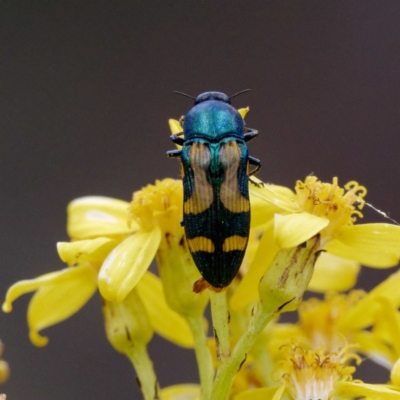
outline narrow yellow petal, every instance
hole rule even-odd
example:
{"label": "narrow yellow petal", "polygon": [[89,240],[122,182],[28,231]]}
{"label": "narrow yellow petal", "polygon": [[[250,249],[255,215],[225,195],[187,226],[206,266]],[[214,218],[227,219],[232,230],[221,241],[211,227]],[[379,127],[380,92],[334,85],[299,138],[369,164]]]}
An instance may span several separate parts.
{"label": "narrow yellow petal", "polygon": [[258,248],[247,272],[243,277],[237,288],[234,292],[230,302],[231,307],[235,310],[239,311],[243,310],[246,305],[258,299],[258,285],[261,278],[271,263],[279,249],[277,245],[275,244],[273,234],[273,224],[272,220],[267,226],[259,243]]}
{"label": "narrow yellow petal", "polygon": [[251,389],[240,393],[233,398],[233,400],[281,400],[282,396],[285,389],[285,384],[280,386],[266,388],[266,387],[263,388]]}
{"label": "narrow yellow petal", "polygon": [[390,303],[397,307],[400,305],[400,270],[392,275],[373,289],[358,303],[348,311],[339,324],[339,331],[343,330],[348,331],[361,329],[372,325],[375,316],[379,309],[380,303],[376,300],[382,297],[388,299]]}
{"label": "narrow yellow petal", "polygon": [[179,133],[183,132],[183,129],[181,125],[178,120],[174,119],[169,119],[168,122],[170,130],[173,135],[175,135]]}
{"label": "narrow yellow petal", "polygon": [[157,227],[150,231],[145,231],[141,230],[126,239],[120,244],[108,255],[101,268],[99,274],[99,289],[103,297],[110,301],[114,301],[118,302],[122,301],[142,277],[145,272],[151,263],[159,246],[161,239],[161,230]]}
{"label": "narrow yellow petal", "polygon": [[400,357],[395,363],[391,371],[390,378],[391,376],[391,381],[396,387],[400,388]]}
{"label": "narrow yellow petal", "polygon": [[361,352],[368,356],[368,358],[375,362],[377,364],[389,370],[392,366],[395,360],[392,348],[378,337],[369,331],[361,330],[353,334],[352,335],[352,342],[358,344]]}
{"label": "narrow yellow petal", "polygon": [[62,270],[36,292],[31,301],[28,308],[28,323],[30,331],[30,338],[34,345],[41,346],[47,344],[48,339],[39,335],[39,331],[66,319],[78,311],[89,299],[94,293],[96,289],[96,281],[97,275],[95,270],[88,266],[81,266],[77,267],[73,267]]}
{"label": "narrow yellow petal", "polygon": [[330,290],[341,291],[346,291],[352,288],[356,284],[359,271],[360,271],[360,264],[354,261],[338,257],[328,253],[324,252],[319,257],[316,263],[312,279],[309,285],[308,289],[317,292],[325,292]]}
{"label": "narrow yellow petal", "polygon": [[183,347],[192,348],[194,345],[193,336],[185,320],[168,306],[166,302],[160,278],[147,271],[137,285],[137,290],[147,311],[149,318],[154,329],[158,334],[175,343]]}
{"label": "narrow yellow petal", "polygon": [[393,305],[390,300],[384,297],[379,297],[375,300],[380,304],[379,311],[375,315],[376,320],[374,322],[373,330],[373,334],[385,343],[389,343],[392,348],[394,354],[396,359],[400,356],[400,325],[399,314],[397,310],[397,306]]}
{"label": "narrow yellow petal", "polygon": [[259,187],[252,185],[249,187],[251,195],[259,198],[269,204],[277,207],[283,211],[292,212],[299,212],[300,210],[299,204],[295,202],[295,196],[293,192],[289,189],[285,187],[281,186],[268,184],[265,184]]}
{"label": "narrow yellow petal", "polygon": [[302,243],[303,243],[314,236],[329,224],[329,220],[326,218],[316,216],[306,212],[299,213],[295,213],[286,215],[276,214],[275,217],[275,231],[274,229],[275,241],[280,248],[289,248],[297,246]]}
{"label": "narrow yellow petal", "polygon": [[366,266],[386,268],[394,266],[398,264],[400,255],[400,226],[391,225],[391,224],[374,223],[372,224],[363,224],[343,227],[335,231],[333,240],[326,245],[326,250],[331,253],[341,257],[351,259],[357,261]]}
{"label": "narrow yellow petal", "polygon": [[200,386],[195,384],[178,384],[180,385],[175,385],[167,387],[161,390],[161,398],[164,400],[199,400],[201,391]]}
{"label": "narrow yellow petal", "polygon": [[128,224],[129,218],[129,203],[121,200],[106,197],[96,196],[89,196],[75,199],[68,205],[67,212],[68,216],[67,229],[69,236],[74,239],[87,239],[104,236],[108,237],[112,237],[130,234],[139,228],[135,222]]}
{"label": "narrow yellow petal", "polygon": [[61,242],[57,243],[57,250],[61,260],[70,265],[76,264],[80,262],[87,262],[94,264],[102,263],[107,256],[118,243],[116,240],[108,238],[98,238],[96,239],[81,240],[74,242]]}
{"label": "narrow yellow petal", "polygon": [[393,400],[400,399],[400,392],[389,388],[385,385],[373,384],[367,384],[360,382],[338,381],[335,386],[335,395],[339,397],[348,398],[353,398],[368,397],[372,399],[387,400]]}
{"label": "narrow yellow petal", "polygon": [[237,110],[241,116],[243,120],[244,118],[245,120],[245,117],[249,111],[251,109],[248,107],[244,108],[241,108]]}
{"label": "narrow yellow petal", "polygon": [[24,294],[29,293],[36,290],[46,283],[51,282],[52,279],[60,274],[61,271],[56,271],[45,274],[33,279],[20,281],[11,286],[7,291],[5,300],[2,306],[2,310],[7,313],[12,311],[12,303],[18,298]]}

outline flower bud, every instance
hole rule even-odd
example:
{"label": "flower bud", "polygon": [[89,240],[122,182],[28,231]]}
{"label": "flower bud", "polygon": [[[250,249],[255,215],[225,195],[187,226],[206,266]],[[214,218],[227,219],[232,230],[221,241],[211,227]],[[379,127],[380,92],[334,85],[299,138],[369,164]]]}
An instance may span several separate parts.
{"label": "flower bud", "polygon": [[138,345],[145,346],[152,339],[153,331],[145,309],[140,298],[134,288],[121,303],[112,302],[105,300],[103,302],[103,312],[105,323],[106,334],[109,341],[116,350],[125,354],[130,353],[131,348]]}
{"label": "flower bud", "polygon": [[156,257],[159,273],[163,284],[166,301],[170,307],[184,317],[197,317],[202,316],[208,301],[208,292],[198,293],[193,293],[193,284],[202,277],[197,269],[187,248],[183,236],[179,240],[171,234],[163,247],[163,241],[156,255]]}
{"label": "flower bud", "polygon": [[306,242],[296,247],[287,249],[282,249],[278,252],[270,266],[260,281],[258,289],[264,313],[274,313],[283,311],[292,311],[296,309],[311,279],[315,263],[319,253],[319,236],[315,236]]}

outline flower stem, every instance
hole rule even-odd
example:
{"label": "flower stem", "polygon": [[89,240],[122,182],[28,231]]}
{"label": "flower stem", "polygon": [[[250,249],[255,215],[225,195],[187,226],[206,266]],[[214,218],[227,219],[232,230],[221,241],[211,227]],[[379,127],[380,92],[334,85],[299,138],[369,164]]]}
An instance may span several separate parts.
{"label": "flower stem", "polygon": [[138,378],[139,385],[145,400],[161,399],[160,389],[156,375],[154,371],[153,364],[149,356],[145,345],[134,345],[126,354],[131,361],[134,367],[137,374]]}
{"label": "flower stem", "polygon": [[209,400],[213,383],[214,373],[212,358],[210,351],[207,346],[207,338],[204,326],[203,317],[201,316],[195,317],[187,317],[188,324],[193,334],[195,349],[194,347],[199,372],[202,395],[202,400]]}
{"label": "flower stem", "polygon": [[242,364],[246,359],[248,353],[251,349],[259,335],[270,321],[274,319],[276,315],[275,313],[269,314],[265,313],[262,309],[255,318],[253,316],[247,329],[237,343],[232,352],[230,359],[223,363],[218,370],[211,396],[211,400],[224,400],[228,399],[230,390],[234,379]]}
{"label": "flower stem", "polygon": [[223,363],[230,358],[230,347],[229,324],[229,315],[228,311],[226,295],[226,291],[216,292],[209,290],[210,297],[211,311],[215,338],[216,342],[217,354],[219,360]]}

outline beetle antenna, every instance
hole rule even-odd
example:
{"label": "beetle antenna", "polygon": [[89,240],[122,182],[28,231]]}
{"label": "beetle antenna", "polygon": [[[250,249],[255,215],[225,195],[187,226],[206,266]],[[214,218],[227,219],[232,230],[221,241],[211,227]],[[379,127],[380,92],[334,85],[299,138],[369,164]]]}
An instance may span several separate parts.
{"label": "beetle antenna", "polygon": [[235,97],[251,90],[252,89],[247,89],[243,90],[229,97],[229,99],[231,99]]}
{"label": "beetle antenna", "polygon": [[191,99],[196,100],[196,98],[186,94],[182,92],[177,91],[173,91],[173,93],[187,97]]}

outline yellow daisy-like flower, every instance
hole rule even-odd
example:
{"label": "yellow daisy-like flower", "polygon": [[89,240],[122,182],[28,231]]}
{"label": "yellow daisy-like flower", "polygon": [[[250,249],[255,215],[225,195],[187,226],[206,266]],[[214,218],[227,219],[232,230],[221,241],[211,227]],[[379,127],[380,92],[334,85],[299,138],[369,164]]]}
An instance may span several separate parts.
{"label": "yellow daisy-like flower", "polygon": [[[28,321],[30,340],[37,346],[47,345],[48,339],[40,335],[39,331],[66,319],[78,311],[91,297],[96,292],[98,285],[98,275],[101,268],[104,263],[116,248],[124,250],[128,243],[132,243],[132,237],[139,233],[133,242],[142,244],[143,237],[136,222],[131,219],[129,211],[130,203],[120,200],[95,196],[91,196],[78,199],[71,202],[68,207],[68,220],[67,229],[70,236],[75,241],[68,243],[58,243],[57,249],[61,259],[70,266],[60,271],[51,272],[30,280],[23,280],[11,286],[7,293],[2,310],[9,313],[12,309],[12,302],[25,293],[35,292],[28,308]],[[137,281],[137,290],[144,304],[153,328],[156,332],[180,345],[187,347],[193,347],[193,340],[192,335],[185,321],[166,304],[161,282],[157,277],[146,270],[151,261],[142,257],[141,262],[146,264],[141,277]],[[140,258],[141,252],[135,247],[132,251]],[[134,260],[134,265],[138,265],[138,260]]]}
{"label": "yellow daisy-like flower", "polygon": [[168,233],[177,237],[177,230],[181,230],[179,237],[183,237],[183,229],[178,225],[182,214],[181,207],[183,201],[182,186],[181,182],[170,179],[166,179],[162,181],[156,181],[156,185],[150,185],[135,193],[132,202],[126,210],[130,212],[125,222],[138,227],[136,231],[124,240],[108,255],[101,268],[99,276],[99,288],[102,295],[109,301],[122,301],[142,277],[154,258],[160,245],[164,245]]}
{"label": "yellow daisy-like flower", "polygon": [[398,271],[391,276],[368,293],[356,289],[348,294],[327,293],[324,300],[312,298],[301,303],[298,308],[299,320],[296,324],[286,323],[282,324],[276,323],[271,327],[271,335],[265,345],[275,360],[278,356],[276,349],[282,344],[294,337],[303,346],[314,350],[323,345],[326,350],[332,352],[340,351],[344,338],[350,342],[358,344],[359,350],[375,361],[391,369],[396,360],[400,357],[400,345],[398,341],[400,334],[400,318],[397,309],[400,304],[400,293],[398,289],[400,284],[400,275]]}
{"label": "yellow daisy-like flower", "polygon": [[[400,226],[383,223],[375,223],[354,225],[357,219],[362,217],[361,209],[363,208],[366,189],[355,182],[348,182],[343,189],[339,185],[336,177],[332,183],[323,183],[314,176],[308,176],[304,182],[298,180],[294,193],[288,189],[276,191],[275,186],[251,187],[252,196],[263,200],[270,206],[265,208],[265,212],[261,209],[253,218],[259,219],[258,223],[264,223],[266,228],[253,262],[232,300],[231,305],[239,309],[257,298],[255,289],[261,277],[279,249],[291,248],[307,241],[316,234],[320,234],[320,249],[327,251],[328,255],[322,254],[316,265],[316,281],[310,283],[313,288],[348,290],[354,282],[360,264],[377,268],[387,268],[397,264],[400,256]],[[317,272],[323,270],[323,274]]]}
{"label": "yellow daisy-like flower", "polygon": [[185,241],[183,228],[180,223],[182,218],[183,190],[181,181],[170,179],[164,179],[135,192],[129,208],[129,218],[138,228],[135,232],[120,243],[106,258],[100,270],[99,277],[99,288],[102,295],[110,301],[121,301],[140,280],[152,261],[156,258],[168,303],[175,311],[185,316],[191,314],[201,315],[207,302],[207,296],[193,293],[192,288],[195,281],[201,278],[193,262]]}
{"label": "yellow daisy-like flower", "polygon": [[283,359],[278,363],[273,375],[275,379],[284,383],[277,387],[256,389],[243,392],[234,398],[237,400],[279,400],[285,395],[294,400],[329,400],[350,399],[368,396],[377,399],[400,399],[400,392],[387,385],[374,385],[352,380],[352,375],[355,371],[355,367],[348,364],[353,359],[359,364],[361,359],[350,351],[352,346],[346,346],[336,352],[325,352],[322,347],[315,351],[307,350],[296,344],[290,344],[281,347],[285,354]]}

